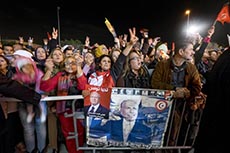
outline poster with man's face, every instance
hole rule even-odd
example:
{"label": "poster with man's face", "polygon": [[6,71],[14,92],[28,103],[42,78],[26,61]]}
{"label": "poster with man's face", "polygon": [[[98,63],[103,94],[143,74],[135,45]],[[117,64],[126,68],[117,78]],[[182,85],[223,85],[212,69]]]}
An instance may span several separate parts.
{"label": "poster with man's face", "polygon": [[86,89],[89,91],[88,97],[87,95],[84,99],[84,110],[85,116],[95,117],[108,119],[110,110],[110,106],[111,94],[112,88],[100,87],[89,85],[88,84]]}
{"label": "poster with man's face", "polygon": [[110,107],[109,119],[87,116],[87,144],[97,146],[130,146],[128,147],[136,146],[142,148],[161,147],[163,144],[164,135],[166,131],[167,126],[171,109],[172,101],[172,95],[171,91],[151,89],[124,88],[123,88],[113,88],[111,92]]}

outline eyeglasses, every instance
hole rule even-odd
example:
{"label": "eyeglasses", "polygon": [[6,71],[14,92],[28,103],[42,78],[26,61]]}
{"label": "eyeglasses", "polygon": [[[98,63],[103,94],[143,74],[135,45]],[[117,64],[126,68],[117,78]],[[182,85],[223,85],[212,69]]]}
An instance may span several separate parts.
{"label": "eyeglasses", "polygon": [[132,57],[134,58],[130,58],[129,61],[134,60],[141,60],[141,58],[139,57]]}

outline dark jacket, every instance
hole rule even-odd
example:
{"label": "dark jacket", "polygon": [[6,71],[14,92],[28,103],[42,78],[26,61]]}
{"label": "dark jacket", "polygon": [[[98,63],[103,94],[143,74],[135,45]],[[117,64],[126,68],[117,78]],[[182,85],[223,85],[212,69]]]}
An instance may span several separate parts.
{"label": "dark jacket", "polygon": [[130,70],[124,77],[121,75],[118,80],[117,82],[117,86],[120,87],[124,87],[141,88],[150,88],[150,76],[148,72],[147,68],[144,67],[146,66],[142,66],[141,70],[144,72],[141,74],[139,72],[139,76],[138,76]]}
{"label": "dark jacket", "polygon": [[37,105],[39,102],[41,98],[41,95],[34,91],[34,89],[31,89],[27,87],[22,85],[18,82],[8,78],[5,76],[1,74],[0,75],[0,94],[4,95],[6,97],[12,97],[23,101],[24,102],[25,102]]}
{"label": "dark jacket", "polygon": [[230,49],[227,50],[222,53],[214,65],[207,78],[207,82],[204,86],[204,91],[207,96],[206,105],[203,114],[201,123],[200,128],[196,142],[195,149],[195,153],[222,153],[226,152],[227,147],[229,142],[223,140],[229,139],[227,134],[229,130],[227,122],[229,120],[228,116],[229,106],[230,77]]}
{"label": "dark jacket", "polygon": [[[129,134],[128,139],[127,137],[127,142],[146,144],[146,145],[151,144],[151,136],[152,132],[150,127],[148,127],[142,123],[135,121],[134,127],[132,129]],[[123,136],[123,119],[119,120],[113,121],[111,121],[111,139],[114,141],[122,142],[124,141]],[[117,130],[114,130],[115,129]]]}
{"label": "dark jacket", "polygon": [[[38,104],[41,98],[41,95],[36,92],[35,91],[35,90],[29,88],[25,86],[24,86],[16,81],[8,78],[5,76],[1,74],[0,75],[0,94],[4,95],[6,97],[10,97],[18,99],[23,101],[24,102],[30,103],[36,105]],[[0,135],[5,132],[3,131],[5,124],[5,119],[3,111],[1,107],[0,108]]]}
{"label": "dark jacket", "polygon": [[109,117],[109,109],[108,109],[105,107],[101,105],[99,105],[99,106],[95,112],[91,114],[88,113],[89,109],[91,105],[87,106],[84,107],[85,115],[95,116],[108,119]]}

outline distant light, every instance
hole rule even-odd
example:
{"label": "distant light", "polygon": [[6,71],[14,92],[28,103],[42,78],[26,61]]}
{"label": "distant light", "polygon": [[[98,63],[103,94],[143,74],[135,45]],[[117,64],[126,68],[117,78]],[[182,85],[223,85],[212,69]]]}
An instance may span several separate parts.
{"label": "distant light", "polygon": [[185,13],[187,15],[191,14],[190,13],[190,10],[186,10]]}
{"label": "distant light", "polygon": [[193,25],[189,27],[187,33],[188,31],[188,35],[189,34],[199,33],[199,29],[198,26]]}
{"label": "distant light", "polygon": [[194,22],[189,25],[189,27],[185,26],[184,26],[183,30],[185,34],[186,32],[186,35],[194,34],[199,33],[203,33],[205,28],[206,28],[206,26],[203,22],[202,24],[200,21],[195,23]]}
{"label": "distant light", "polygon": [[198,33],[204,35],[207,33],[208,28],[210,28],[210,21],[208,20],[206,20],[202,18],[193,18],[193,20],[190,20],[189,27],[188,24],[185,24],[183,25],[181,30],[182,34],[182,35],[186,35],[187,36],[191,34],[195,34]]}

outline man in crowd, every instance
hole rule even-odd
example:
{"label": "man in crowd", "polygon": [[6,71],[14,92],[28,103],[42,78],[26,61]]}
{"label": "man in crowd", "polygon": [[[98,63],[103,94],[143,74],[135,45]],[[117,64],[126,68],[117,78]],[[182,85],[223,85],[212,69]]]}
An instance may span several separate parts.
{"label": "man in crowd", "polygon": [[151,142],[151,128],[145,125],[140,121],[138,120],[138,116],[139,106],[140,102],[130,99],[125,99],[127,100],[123,100],[120,105],[120,116],[121,118],[117,120],[112,120],[111,123],[111,139],[115,141],[124,142],[130,142],[137,143],[150,144]]}
{"label": "man in crowd", "polygon": [[101,104],[101,97],[99,93],[95,91],[94,91],[90,93],[90,102],[91,104],[87,106],[84,107],[85,113],[87,115],[91,116],[95,116],[99,117],[100,115],[100,117],[108,119],[109,115],[109,109],[108,109]]}

